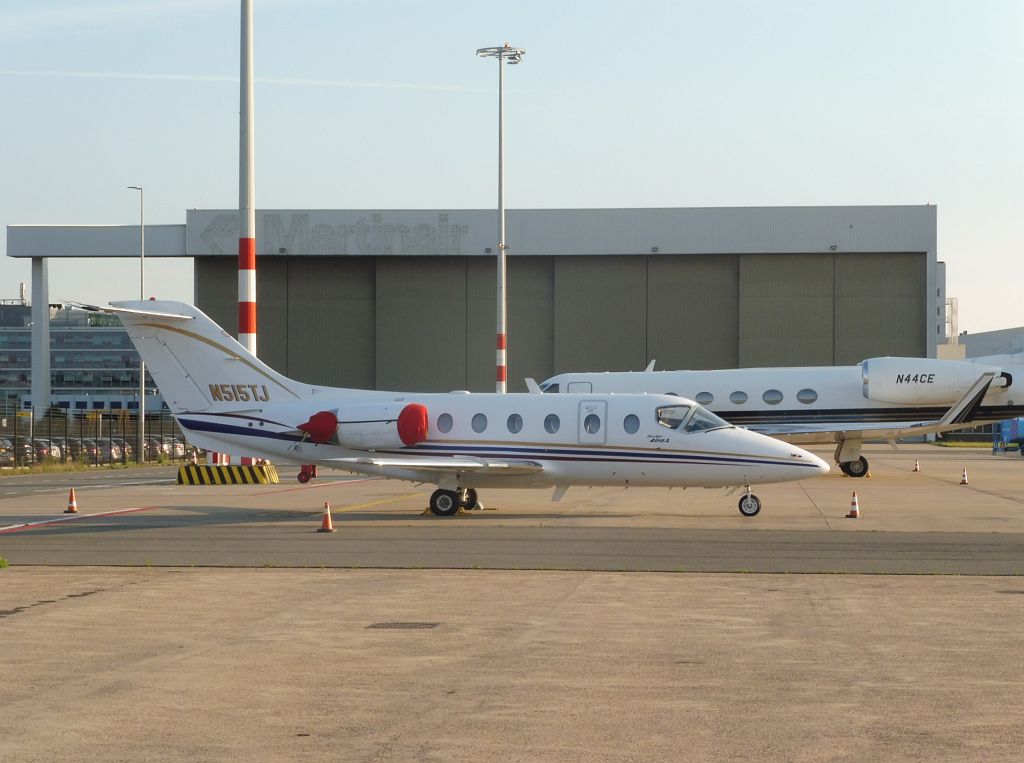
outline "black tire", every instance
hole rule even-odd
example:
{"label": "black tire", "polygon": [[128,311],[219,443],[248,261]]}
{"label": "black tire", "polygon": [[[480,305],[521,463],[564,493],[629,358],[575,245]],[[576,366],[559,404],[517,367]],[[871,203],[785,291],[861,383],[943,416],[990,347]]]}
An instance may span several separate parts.
{"label": "black tire", "polygon": [[740,513],[746,517],[754,517],[761,511],[762,505],[760,499],[755,495],[750,494],[742,496],[739,500],[738,505]]}
{"label": "black tire", "polygon": [[464,495],[463,508],[467,510],[473,510],[478,504],[477,490],[471,488],[466,490]]}
{"label": "black tire", "polygon": [[304,484],[310,481],[311,477],[310,473],[304,470],[303,470],[298,473],[297,478],[299,482]]}
{"label": "black tire", "polygon": [[436,516],[451,516],[457,513],[461,505],[458,493],[448,490],[438,489],[431,494],[430,501],[430,510]]}
{"label": "black tire", "polygon": [[869,463],[865,457],[862,456],[855,460],[848,462],[844,462],[839,464],[841,471],[850,477],[857,478],[863,478],[868,474],[869,468]]}

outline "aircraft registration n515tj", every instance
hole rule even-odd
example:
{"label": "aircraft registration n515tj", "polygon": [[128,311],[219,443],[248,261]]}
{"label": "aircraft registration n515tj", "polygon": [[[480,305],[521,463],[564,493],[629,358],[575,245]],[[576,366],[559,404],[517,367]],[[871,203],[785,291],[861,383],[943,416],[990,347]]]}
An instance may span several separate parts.
{"label": "aircraft registration n515tj", "polygon": [[477,488],[553,488],[555,501],[571,486],[745,487],[738,507],[745,516],[759,513],[762,502],[749,491],[752,484],[797,480],[827,473],[828,464],[800,448],[728,424],[692,401],[661,395],[590,395],[576,397],[534,394],[415,393],[370,391],[309,385],[289,379],[265,365],[197,308],[180,302],[115,302],[111,308],[87,307],[117,314],[190,443],[215,451],[321,465],[351,472],[438,485],[430,500],[430,509],[439,516],[478,506]]}
{"label": "aircraft registration n515tj", "polygon": [[854,366],[655,371],[652,363],[642,372],[565,373],[551,377],[539,386],[544,392],[595,393],[657,393],[690,397],[733,424],[795,444],[836,444],[835,458],[843,472],[853,477],[865,477],[869,466],[860,449],[865,440],[889,440],[954,430],[1024,415],[1024,390],[1013,387],[1014,375],[1024,381],[1024,355],[1001,355],[964,361],[892,357],[872,358]]}

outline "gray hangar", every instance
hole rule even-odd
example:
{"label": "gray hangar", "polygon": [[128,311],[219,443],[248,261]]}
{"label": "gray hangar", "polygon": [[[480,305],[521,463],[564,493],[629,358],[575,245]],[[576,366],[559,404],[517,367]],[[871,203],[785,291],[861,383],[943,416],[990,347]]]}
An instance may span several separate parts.
{"label": "gray hangar", "polygon": [[[641,369],[653,358],[660,368],[719,368],[757,366],[846,364],[881,355],[932,356],[938,334],[935,206],[866,207],[526,210],[509,212],[508,300],[509,390],[525,390],[524,377],[542,378],[564,371]],[[477,210],[424,211],[262,211],[258,216],[258,331],[260,357],[288,375],[308,382],[381,389],[494,390],[497,212]],[[237,323],[236,214],[233,210],[189,212],[187,250],[195,259],[196,303],[227,328]]]}
{"label": "gray hangar", "polygon": [[[754,366],[851,364],[878,355],[933,356],[944,331],[941,273],[936,256],[936,207],[922,206],[580,209],[508,211],[508,389],[525,390],[524,377],[544,378],[558,372],[641,369],[654,358],[659,368],[718,368]],[[258,349],[263,360],[288,376],[312,383],[395,390],[494,390],[497,216],[495,210],[262,210],[257,213]],[[182,256],[195,258],[195,302],[230,332],[237,328],[237,210],[189,210],[184,224],[147,234],[147,256]],[[14,256],[103,256],[102,233],[91,227],[66,226],[58,251],[47,251],[45,228],[10,227],[9,250]],[[114,256],[130,256],[139,228],[117,226]]]}

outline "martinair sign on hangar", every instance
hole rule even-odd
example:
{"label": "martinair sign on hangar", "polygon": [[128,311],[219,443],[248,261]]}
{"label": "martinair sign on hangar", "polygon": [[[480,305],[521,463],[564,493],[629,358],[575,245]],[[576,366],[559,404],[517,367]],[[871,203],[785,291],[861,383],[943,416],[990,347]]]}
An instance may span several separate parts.
{"label": "martinair sign on hangar", "polygon": [[[488,247],[494,247],[497,235],[497,213],[493,210],[472,210],[455,212],[422,210],[382,212],[378,211],[272,211],[257,211],[257,251],[259,255],[483,255]],[[237,211],[189,210],[187,214],[187,256],[237,255],[239,216]]]}

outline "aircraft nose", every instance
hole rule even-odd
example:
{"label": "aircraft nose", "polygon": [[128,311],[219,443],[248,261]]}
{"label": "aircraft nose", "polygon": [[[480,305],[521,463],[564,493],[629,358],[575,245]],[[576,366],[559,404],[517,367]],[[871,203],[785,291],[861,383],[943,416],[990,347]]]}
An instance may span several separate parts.
{"label": "aircraft nose", "polygon": [[805,458],[816,466],[818,475],[824,475],[829,473],[831,469],[830,464],[816,455],[807,451],[803,451]]}

